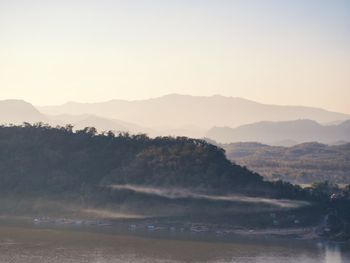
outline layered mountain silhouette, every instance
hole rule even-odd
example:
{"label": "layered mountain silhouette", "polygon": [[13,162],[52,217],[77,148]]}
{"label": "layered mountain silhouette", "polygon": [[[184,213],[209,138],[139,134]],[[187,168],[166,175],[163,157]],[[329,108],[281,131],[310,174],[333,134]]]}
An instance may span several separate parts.
{"label": "layered mountain silhouette", "polygon": [[296,106],[280,106],[263,104],[240,98],[226,97],[218,95],[208,97],[171,94],[161,97],[144,100],[129,101],[121,100],[112,100],[107,102],[95,103],[83,103],[71,102],[57,106],[52,106],[40,107],[39,110],[47,114],[72,114],[76,115],[85,114],[91,114],[108,118],[123,120],[128,122],[135,123],[141,126],[165,129],[177,129],[190,126],[194,126],[198,129],[208,129],[214,126],[222,126],[235,127],[246,124],[262,121],[286,121],[300,119],[310,119],[322,123],[350,119],[350,115],[332,112],[316,108]]}
{"label": "layered mountain silhouette", "polygon": [[47,120],[46,116],[41,113],[31,104],[22,100],[4,100],[0,102],[0,122],[4,124],[4,123],[9,124],[20,124],[24,122],[28,122],[32,123],[33,122],[45,121]]}
{"label": "layered mountain silhouette", "polygon": [[112,119],[105,118],[94,115],[88,114],[77,115],[61,114],[63,115],[48,116],[48,123],[52,125],[57,125],[64,126],[68,124],[72,124],[75,129],[82,129],[86,127],[95,127],[99,131],[110,131],[108,130],[116,131],[120,131],[134,133],[149,133],[151,134],[155,132],[150,129],[145,128],[132,123],[126,122],[120,120]]}
{"label": "layered mountain silhouette", "polygon": [[124,131],[134,133],[154,133],[151,129],[144,128],[137,125],[119,120],[105,118],[89,114],[75,115],[64,114],[60,115],[45,115],[40,112],[31,104],[22,100],[4,100],[0,102],[0,124],[21,124],[25,122],[32,123],[42,122],[54,126],[58,125],[63,126],[71,123],[75,129],[81,129],[87,127],[96,127],[100,131],[106,131],[110,130],[117,131]]}
{"label": "layered mountain silhouette", "polygon": [[[24,122],[42,122],[52,125],[60,125],[73,124],[77,130],[89,126],[94,126],[100,131],[112,130],[117,131],[127,131],[133,133],[146,133],[152,136],[186,136],[200,138],[206,136],[219,142],[256,141],[269,144],[279,142],[283,145],[293,145],[300,142],[309,141],[331,142],[338,143],[342,141],[349,141],[347,123],[343,120],[350,119],[350,115],[343,114],[310,107],[267,105],[239,98],[227,97],[218,95],[207,97],[172,94],[157,98],[135,101],[115,100],[98,103],[83,103],[71,102],[57,106],[35,107],[29,103],[19,100],[10,100],[0,101],[0,123],[9,123],[18,124]],[[324,126],[318,123],[338,123],[342,124]],[[298,118],[307,120],[293,121]],[[254,122],[260,122],[255,124],[243,125]]]}
{"label": "layered mountain silhouette", "polygon": [[245,125],[236,128],[222,127],[215,127],[209,130],[205,137],[207,137],[218,142],[224,143],[237,142],[259,142],[272,145],[279,145],[288,146],[299,143],[315,141],[328,144],[339,144],[340,141],[346,142],[350,142],[350,120],[348,120],[336,125],[322,125],[314,121],[304,119],[306,120],[300,120],[280,122],[262,122]]}

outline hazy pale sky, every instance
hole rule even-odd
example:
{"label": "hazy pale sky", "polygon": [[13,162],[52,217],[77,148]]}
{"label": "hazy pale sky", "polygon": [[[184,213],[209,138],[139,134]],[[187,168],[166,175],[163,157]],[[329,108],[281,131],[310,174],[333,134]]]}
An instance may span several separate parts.
{"label": "hazy pale sky", "polygon": [[350,1],[345,0],[144,0],[0,0],[0,99],[19,98],[41,105],[62,103],[70,100],[91,102],[115,99],[141,99],[173,93],[200,95],[222,94],[227,96],[242,97],[266,103],[308,105],[343,112],[350,113]]}

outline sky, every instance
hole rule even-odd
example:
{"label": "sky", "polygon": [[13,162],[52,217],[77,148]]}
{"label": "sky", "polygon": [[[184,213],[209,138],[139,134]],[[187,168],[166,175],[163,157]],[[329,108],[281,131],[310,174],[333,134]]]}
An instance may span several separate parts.
{"label": "sky", "polygon": [[115,99],[144,99],[173,93],[208,96],[216,94],[249,99],[264,103],[314,106],[350,114],[350,1],[346,0],[146,0],[30,0],[0,0],[0,99],[23,99],[38,105],[60,104],[69,101],[94,102]]}

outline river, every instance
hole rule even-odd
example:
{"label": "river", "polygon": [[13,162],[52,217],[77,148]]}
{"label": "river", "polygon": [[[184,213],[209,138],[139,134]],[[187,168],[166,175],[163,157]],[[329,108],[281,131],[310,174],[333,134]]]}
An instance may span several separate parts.
{"label": "river", "polygon": [[332,244],[313,241],[283,240],[245,239],[238,238],[229,241],[221,240],[193,239],[187,240],[179,238],[162,238],[151,236],[140,236],[129,234],[121,234],[91,231],[76,231],[69,229],[48,229],[29,226],[0,226],[0,263],[71,263],[116,263],[120,262],[147,263],[167,262],[172,263],[182,262],[245,263],[339,263],[350,262],[350,252],[349,245],[343,244]]}

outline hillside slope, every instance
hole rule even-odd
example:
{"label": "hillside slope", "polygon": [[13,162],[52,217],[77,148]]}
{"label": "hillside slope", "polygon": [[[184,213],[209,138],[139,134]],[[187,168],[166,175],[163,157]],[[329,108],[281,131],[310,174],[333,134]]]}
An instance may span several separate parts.
{"label": "hillside slope", "polygon": [[2,100],[0,103],[0,124],[21,124],[24,122],[28,122],[32,123],[41,121],[45,121],[48,119],[44,115],[39,112],[34,106],[29,103],[22,100]]}
{"label": "hillside slope", "polygon": [[74,132],[69,128],[54,128],[39,125],[33,126],[27,125],[23,127],[0,127],[0,189],[2,194],[37,195],[84,195],[97,194],[102,189],[114,184],[130,184],[157,187],[174,187],[216,193],[241,193],[247,195],[263,195],[279,197],[297,197],[300,189],[294,188],[290,185],[277,184],[278,186],[268,182],[264,182],[261,176],[231,162],[226,158],[223,150],[202,140],[196,140],[183,137],[176,138],[162,137],[151,139],[143,135],[136,135],[120,134],[115,136],[111,133],[104,135],[96,135],[94,127]]}

